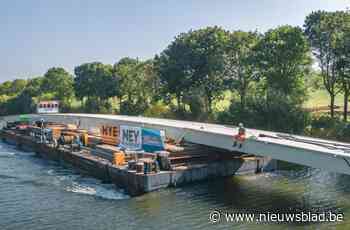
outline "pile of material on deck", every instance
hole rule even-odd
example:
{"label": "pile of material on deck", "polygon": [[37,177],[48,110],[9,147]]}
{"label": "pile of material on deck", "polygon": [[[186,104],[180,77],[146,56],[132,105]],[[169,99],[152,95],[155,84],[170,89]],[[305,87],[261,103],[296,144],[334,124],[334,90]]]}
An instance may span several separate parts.
{"label": "pile of material on deck", "polygon": [[169,153],[169,159],[173,167],[176,167],[191,164],[209,163],[215,161],[226,159],[232,159],[232,154],[230,154],[224,150],[220,151],[220,150],[205,146],[196,144],[186,143],[181,146],[172,145],[168,143],[165,148]]}
{"label": "pile of material on deck", "polygon": [[115,146],[103,144],[99,144],[101,145],[96,145],[95,147],[91,149],[91,154],[94,155],[95,155],[108,160],[111,162],[113,161],[114,153],[121,152],[121,149]]}

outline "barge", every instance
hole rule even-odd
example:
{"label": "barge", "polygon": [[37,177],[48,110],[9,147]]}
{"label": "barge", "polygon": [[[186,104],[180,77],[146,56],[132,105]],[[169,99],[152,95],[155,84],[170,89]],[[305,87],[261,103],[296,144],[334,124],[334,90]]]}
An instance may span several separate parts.
{"label": "barge", "polygon": [[[163,188],[179,186],[194,182],[208,180],[220,177],[227,177],[239,174],[251,174],[266,171],[274,170],[276,162],[268,158],[244,155],[227,151],[190,143],[175,143],[171,140],[167,140],[166,148],[162,151],[148,152],[134,150],[130,151],[118,148],[115,138],[107,137],[91,137],[86,130],[81,130],[76,127],[68,130],[67,125],[59,124],[47,125],[50,130],[59,130],[61,136],[70,133],[80,134],[85,143],[78,148],[74,148],[72,144],[57,144],[57,139],[55,141],[39,140],[33,131],[28,131],[38,129],[28,126],[26,130],[19,130],[15,128],[9,129],[3,128],[0,132],[0,137],[3,142],[17,146],[21,150],[34,152],[39,156],[46,159],[56,161],[65,166],[73,167],[83,174],[91,176],[101,180],[107,183],[113,183],[119,188],[124,189],[130,196],[136,196]],[[115,136],[119,136],[120,130],[108,129],[104,126],[101,132],[106,132]],[[117,158],[122,156],[121,163]],[[58,135],[53,132],[53,136]]]}

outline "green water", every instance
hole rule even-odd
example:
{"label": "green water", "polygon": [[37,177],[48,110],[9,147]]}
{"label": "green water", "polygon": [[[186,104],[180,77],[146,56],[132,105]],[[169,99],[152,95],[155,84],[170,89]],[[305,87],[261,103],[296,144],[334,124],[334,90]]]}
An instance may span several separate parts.
{"label": "green water", "polygon": [[[181,188],[166,189],[148,194],[139,197],[131,198],[122,191],[117,189],[112,184],[104,184],[92,178],[81,176],[72,169],[66,169],[54,163],[38,158],[32,153],[21,152],[7,145],[0,144],[0,230],[28,230],[50,229],[57,230],[82,229],[86,230],[113,229],[129,230],[134,229],[199,229],[203,230],[208,229],[350,229],[350,177],[325,171],[292,165],[284,164],[281,169],[275,172],[248,176],[239,176],[186,186]],[[302,211],[319,212],[330,211],[344,214],[344,221],[336,223],[302,223],[262,224],[242,222],[233,222],[229,223],[224,220],[215,224],[209,222],[209,213],[215,210],[226,212],[262,213],[267,212],[298,212]]]}

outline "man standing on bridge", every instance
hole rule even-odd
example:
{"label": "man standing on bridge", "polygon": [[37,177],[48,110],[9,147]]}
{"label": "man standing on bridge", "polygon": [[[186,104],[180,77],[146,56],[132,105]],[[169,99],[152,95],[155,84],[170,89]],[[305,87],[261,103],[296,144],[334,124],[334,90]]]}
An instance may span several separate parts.
{"label": "man standing on bridge", "polygon": [[234,135],[234,140],[233,147],[236,147],[238,143],[239,144],[239,148],[242,148],[242,145],[245,140],[246,136],[245,137],[246,132],[245,127],[244,129],[243,123],[239,123],[238,134],[236,135]]}

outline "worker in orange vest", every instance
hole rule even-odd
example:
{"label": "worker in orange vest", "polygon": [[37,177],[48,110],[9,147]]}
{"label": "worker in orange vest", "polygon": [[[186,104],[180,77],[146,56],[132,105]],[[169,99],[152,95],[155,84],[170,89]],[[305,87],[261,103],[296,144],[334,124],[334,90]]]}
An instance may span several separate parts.
{"label": "worker in orange vest", "polygon": [[239,123],[238,135],[234,135],[234,140],[233,147],[236,147],[238,143],[239,144],[239,148],[241,148],[243,143],[244,142],[246,138],[245,133],[246,135],[246,131],[242,123]]}

